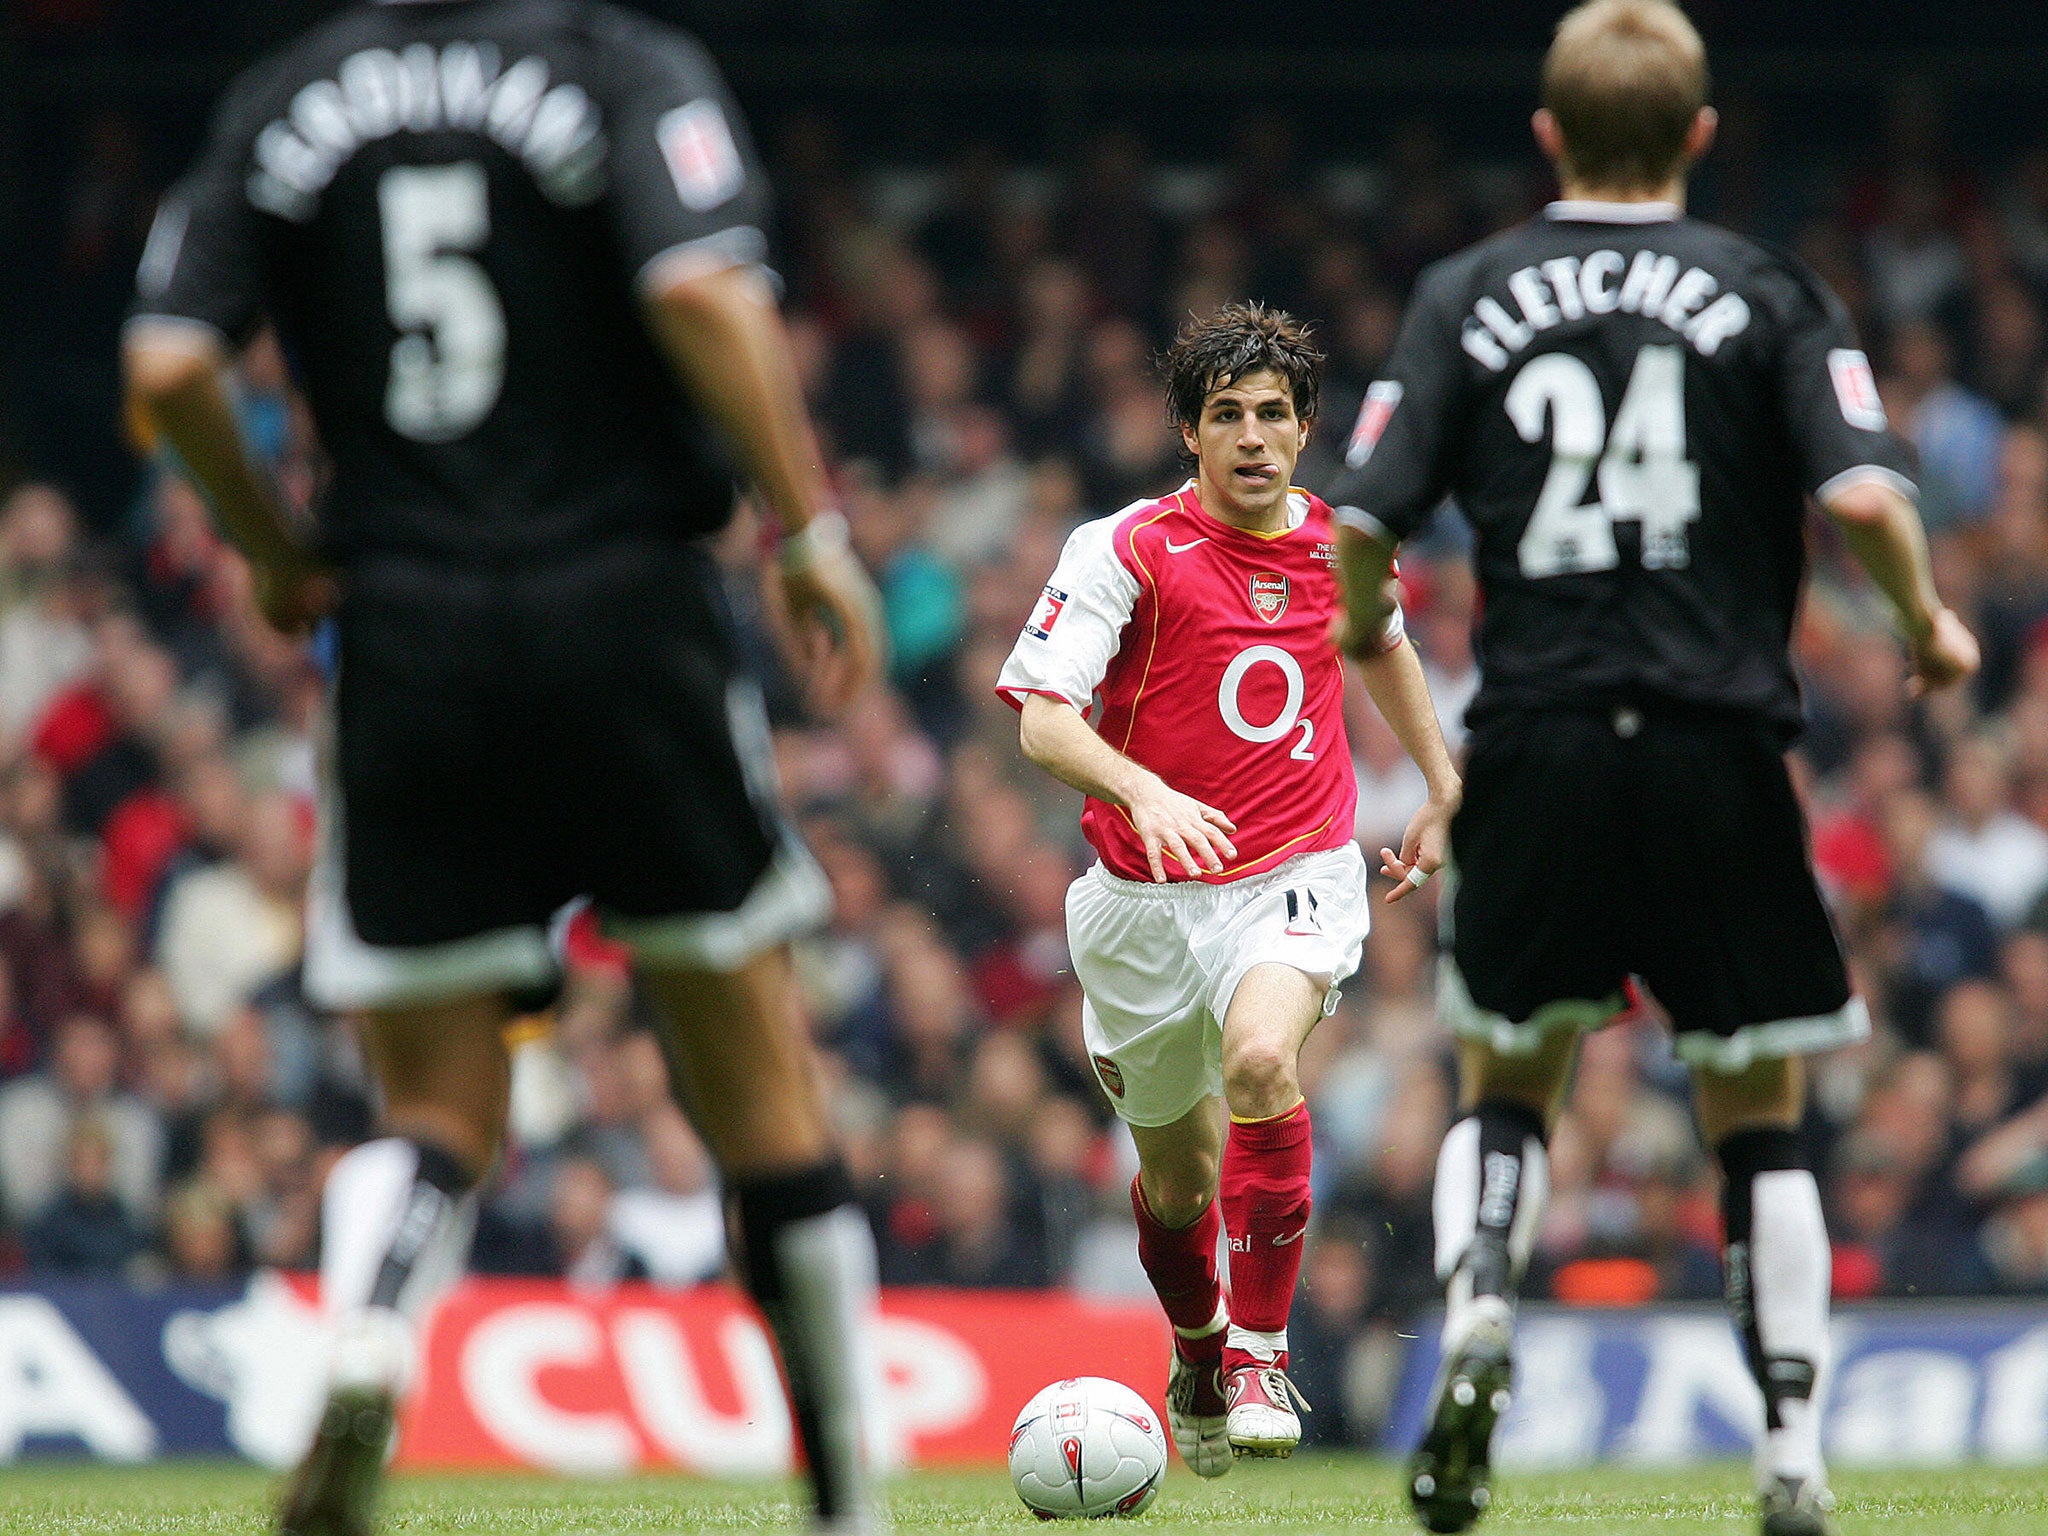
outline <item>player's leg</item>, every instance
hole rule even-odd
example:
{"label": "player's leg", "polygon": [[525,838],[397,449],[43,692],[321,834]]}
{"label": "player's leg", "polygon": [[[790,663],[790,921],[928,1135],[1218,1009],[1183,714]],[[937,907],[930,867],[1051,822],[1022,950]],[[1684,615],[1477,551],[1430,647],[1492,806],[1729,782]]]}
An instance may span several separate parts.
{"label": "player's leg", "polygon": [[1072,882],[1065,903],[1069,951],[1083,991],[1081,1034],[1106,1101],[1131,1130],[1141,1163],[1131,1191],[1140,1258],[1174,1330],[1166,1395],[1168,1426],[1185,1463],[1201,1477],[1222,1476],[1231,1466],[1220,1367],[1228,1314],[1218,1272],[1217,1252],[1221,1226],[1216,1197],[1224,1140],[1219,1037],[1205,1003],[1206,979],[1191,950],[1191,930],[1226,898],[1214,890],[1166,890],[1116,878],[1097,867]]}
{"label": "player's leg", "polygon": [[1230,1318],[1222,1290],[1217,1258],[1221,1221],[1216,1197],[1224,1143],[1223,1108],[1217,1097],[1205,1096],[1182,1117],[1163,1126],[1130,1126],[1141,1164],[1131,1188],[1140,1259],[1175,1333],[1167,1394],[1169,1426],[1184,1461],[1201,1477],[1217,1477],[1228,1471],[1232,1462],[1222,1378],[1223,1351]]}
{"label": "player's leg", "polygon": [[1831,1256],[1818,1190],[1796,1131],[1804,1108],[1804,1054],[1852,1043],[1868,1033],[1868,1013],[1850,989],[1845,961],[1807,858],[1806,825],[1774,730],[1758,723],[1677,718],[1655,722],[1641,734],[1645,785],[1654,786],[1662,814],[1646,819],[1647,856],[1659,867],[1689,872],[1644,902],[1656,922],[1642,974],[1674,1021],[1677,1054],[1692,1067],[1702,1135],[1723,1167],[1727,1296],[1764,1396],[1767,1430],[1758,1447],[1756,1470],[1766,1536],[1817,1536],[1830,1529],[1828,1496],[1814,1412],[1816,1380],[1826,1374]]}
{"label": "player's leg", "polygon": [[870,1340],[877,1295],[873,1236],[832,1138],[811,1038],[801,1011],[787,948],[779,945],[728,969],[685,969],[642,963],[645,983],[667,1021],[669,1052],[678,1093],[720,1167],[738,1231],[740,1274],[776,1338],[821,1526],[831,1531],[868,1532],[879,1526],[864,1436],[864,1415],[879,1379]]}
{"label": "player's leg", "polygon": [[1765,1496],[1765,1536],[1818,1536],[1827,1529],[1826,1484],[1814,1387],[1828,1363],[1831,1249],[1816,1181],[1796,1128],[1803,1110],[1805,1073],[1800,1058],[1762,1060],[1739,1072],[1695,1071],[1695,1097],[1703,1138],[1714,1148],[1723,1172],[1724,1265],[1727,1302],[1764,1400],[1766,1429],[1757,1452],[1757,1472]]}
{"label": "player's leg", "polygon": [[1433,1531],[1462,1531],[1477,1521],[1490,1499],[1491,1438],[1511,1393],[1515,1298],[1541,1224],[1548,1189],[1547,1130],[1583,1030],[1600,1027],[1621,1009],[1628,966],[1617,919],[1628,904],[1628,804],[1616,761],[1628,722],[1598,714],[1560,713],[1523,719],[1475,738],[1468,760],[1465,801],[1452,831],[1454,875],[1441,897],[1450,953],[1440,975],[1439,1010],[1460,1040],[1460,1114],[1440,1150],[1434,1194],[1437,1269],[1447,1293],[1441,1357],[1422,1439],[1409,1465],[1409,1494],[1421,1522]]}
{"label": "player's leg", "polygon": [[1230,1124],[1222,1161],[1220,1206],[1230,1245],[1231,1320],[1223,1361],[1230,1444],[1239,1455],[1289,1455],[1300,1440],[1301,1427],[1288,1371],[1287,1323],[1311,1210],[1312,1127],[1297,1073],[1300,1048],[1322,1015],[1328,976],[1311,976],[1287,963],[1263,962],[1249,969],[1232,994],[1222,1029],[1222,1070]]}
{"label": "player's leg", "polygon": [[366,1056],[384,1103],[379,1137],[344,1154],[328,1177],[322,1208],[321,1297],[334,1337],[327,1405],[312,1445],[287,1490],[281,1521],[286,1536],[360,1536],[369,1530],[375,1487],[382,1473],[396,1407],[416,1374],[420,1331],[433,1304],[462,1271],[475,1218],[474,1188],[497,1154],[503,1136],[509,1089],[509,1060],[502,1033],[514,1010],[505,996],[489,995],[369,1012],[360,1020]]}

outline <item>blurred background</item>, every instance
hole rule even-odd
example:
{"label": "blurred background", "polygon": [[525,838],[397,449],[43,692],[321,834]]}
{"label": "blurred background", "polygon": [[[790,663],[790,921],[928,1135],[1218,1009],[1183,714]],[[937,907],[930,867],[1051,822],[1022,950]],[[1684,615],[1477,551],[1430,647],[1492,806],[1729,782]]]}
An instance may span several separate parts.
{"label": "blurred background", "polygon": [[[1540,208],[1553,189],[1526,136],[1539,53],[1560,6],[1375,5],[1254,13],[1212,4],[965,8],[872,0],[681,0],[644,7],[699,29],[733,78],[781,199],[775,242],[803,374],[862,553],[883,587],[895,657],[887,688],[833,731],[806,723],[787,685],[773,686],[784,782],[838,895],[832,928],[800,947],[811,1012],[890,1283],[1144,1295],[1124,1193],[1134,1160],[1087,1071],[1062,929],[1065,885],[1086,866],[1075,797],[1026,765],[991,681],[1071,527],[1180,482],[1150,360],[1181,317],[1252,296],[1314,320],[1329,357],[1324,426],[1298,477],[1321,489],[1421,266]],[[121,419],[114,342],[156,198],[194,153],[213,99],[241,65],[333,6],[283,0],[9,0],[0,51],[0,775],[0,1276],[212,1280],[313,1263],[324,1168],[370,1124],[352,1033],[305,1003],[296,980],[323,681],[314,660],[255,621],[244,565],[214,537],[204,505]],[[1696,212],[1797,249],[1851,305],[1893,421],[1916,443],[1940,578],[1985,642],[1986,670],[1969,694],[1909,707],[1884,607],[1816,527],[1814,584],[1797,641],[1812,725],[1797,755],[1821,868],[1879,1028],[1869,1045],[1819,1062],[1805,1127],[1829,1203],[1842,1298],[2048,1296],[2048,43],[2029,4],[1828,6],[1704,0],[1722,139],[1693,184]],[[1299,1375],[1324,1440],[1370,1440],[1386,1411],[1408,1318],[1431,1303],[1429,1185],[1451,1098],[1449,1043],[1433,1018],[1434,915],[1422,899],[1377,912],[1364,967],[1303,1063],[1318,1131],[1317,1222],[1293,1323]],[[614,950],[585,929],[559,1014],[522,1027],[512,1151],[478,1239],[478,1266],[602,1287],[633,1276],[686,1284],[723,1269],[716,1193]],[[1664,1032],[1645,1018],[1590,1039],[1557,1141],[1535,1293],[1590,1307],[1719,1295],[1714,1186]],[[1450,507],[1403,556],[1409,614],[1450,736],[1474,687],[1465,528]],[[275,347],[260,341],[245,360],[245,426],[291,485],[310,486],[316,451]],[[1366,846],[1396,839],[1423,786],[1363,697],[1350,714]],[[741,609],[754,613],[756,538],[746,517],[725,544]]]}

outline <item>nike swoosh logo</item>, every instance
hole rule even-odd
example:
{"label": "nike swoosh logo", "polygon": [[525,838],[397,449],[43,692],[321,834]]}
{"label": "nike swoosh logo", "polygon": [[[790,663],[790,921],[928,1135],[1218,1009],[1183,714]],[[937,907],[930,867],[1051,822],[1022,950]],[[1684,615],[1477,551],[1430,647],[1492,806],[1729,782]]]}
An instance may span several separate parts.
{"label": "nike swoosh logo", "polygon": [[1208,541],[1208,536],[1195,539],[1186,544],[1176,545],[1169,538],[1166,542],[1166,547],[1169,553],[1176,554],[1184,552]]}
{"label": "nike swoosh logo", "polygon": [[1272,1246],[1286,1246],[1298,1241],[1306,1232],[1305,1226],[1291,1235],[1273,1237]]}

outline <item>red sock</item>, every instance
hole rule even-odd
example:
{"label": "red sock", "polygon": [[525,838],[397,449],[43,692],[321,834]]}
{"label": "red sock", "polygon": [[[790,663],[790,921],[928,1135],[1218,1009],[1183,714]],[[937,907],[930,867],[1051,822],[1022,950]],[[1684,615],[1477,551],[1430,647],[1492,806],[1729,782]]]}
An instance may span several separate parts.
{"label": "red sock", "polygon": [[1311,1209],[1310,1178],[1312,1157],[1310,1112],[1305,1101],[1284,1115],[1248,1123],[1232,1121],[1222,1162],[1220,1202],[1230,1240],[1232,1333],[1284,1334],[1301,1263],[1302,1241]]}
{"label": "red sock", "polygon": [[[1137,1223],[1139,1257],[1170,1321],[1178,1329],[1197,1330],[1207,1328],[1215,1321],[1223,1299],[1216,1258],[1220,1220],[1217,1204],[1213,1200],[1189,1227],[1173,1229],[1162,1224],[1147,1205],[1139,1179],[1132,1179],[1131,1198]],[[1219,1347],[1224,1333],[1218,1328],[1213,1338]]]}

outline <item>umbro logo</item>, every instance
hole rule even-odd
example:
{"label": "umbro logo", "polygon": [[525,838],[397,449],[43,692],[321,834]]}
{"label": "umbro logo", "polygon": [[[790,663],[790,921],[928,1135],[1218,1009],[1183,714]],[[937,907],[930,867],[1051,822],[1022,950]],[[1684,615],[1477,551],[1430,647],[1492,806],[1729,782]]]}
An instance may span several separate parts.
{"label": "umbro logo", "polygon": [[1204,536],[1183,544],[1175,545],[1170,538],[1165,541],[1165,546],[1169,553],[1174,554],[1182,553],[1208,541],[1208,537]]}

